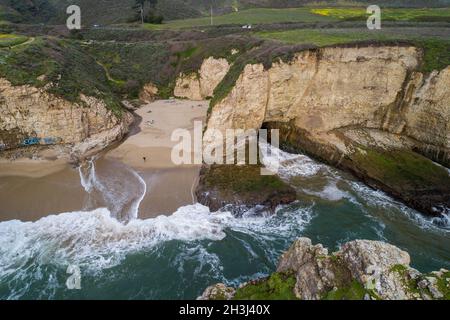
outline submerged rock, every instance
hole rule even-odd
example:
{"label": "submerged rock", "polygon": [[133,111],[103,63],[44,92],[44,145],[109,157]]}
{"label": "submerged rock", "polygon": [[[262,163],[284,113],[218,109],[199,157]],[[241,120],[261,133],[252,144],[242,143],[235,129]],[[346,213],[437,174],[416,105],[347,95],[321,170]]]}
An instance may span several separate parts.
{"label": "submerged rock", "polygon": [[[409,266],[410,258],[408,253],[392,245],[380,241],[356,240],[344,244],[340,250],[332,254],[320,244],[314,246],[309,238],[299,238],[281,257],[276,272],[267,278],[254,281],[241,285],[236,291],[232,299],[290,299],[289,292],[298,299],[307,300],[413,300],[450,299],[450,272],[444,269],[428,274],[423,274]],[[210,286],[203,296],[211,291]],[[228,292],[232,292],[232,288],[227,288]],[[215,296],[209,295],[211,300]]]}

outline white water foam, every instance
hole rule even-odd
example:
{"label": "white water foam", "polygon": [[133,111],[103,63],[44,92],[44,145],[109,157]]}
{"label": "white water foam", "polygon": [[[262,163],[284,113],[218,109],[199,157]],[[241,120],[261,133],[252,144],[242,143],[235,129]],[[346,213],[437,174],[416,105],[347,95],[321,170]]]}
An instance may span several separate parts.
{"label": "white water foam", "polygon": [[441,217],[428,217],[398,201],[381,191],[372,189],[362,183],[353,181],[348,182],[355,191],[357,195],[362,197],[370,206],[375,206],[387,209],[399,209],[394,212],[399,212],[411,221],[423,229],[432,230],[436,232],[450,232],[450,214],[442,214]]}
{"label": "white water foam", "polygon": [[[79,167],[80,182],[86,192],[91,196],[95,197],[94,193],[98,193],[103,199],[105,205],[111,210],[113,217],[125,222],[138,218],[139,207],[147,192],[147,185],[141,176],[134,170],[124,165],[114,164],[114,174],[102,175],[100,177],[96,171],[95,158],[83,164]],[[97,207],[95,202],[91,203],[93,199],[89,199],[88,205],[83,209],[91,209],[92,206]]]}
{"label": "white water foam", "polygon": [[[263,150],[262,154],[261,161],[268,170],[276,172],[278,168],[278,175],[284,179],[289,179],[296,176],[300,176],[307,177],[316,175],[322,169],[326,168],[326,166],[317,162],[306,156],[301,154],[291,154],[283,151],[271,145],[264,142],[260,142],[260,150]],[[270,152],[263,152],[266,150]]]}
{"label": "white water foam", "polygon": [[324,187],[322,191],[318,192],[311,191],[305,190],[304,191],[308,194],[314,195],[326,200],[331,201],[339,201],[343,199],[346,199],[352,201],[355,199],[349,193],[340,189],[337,185],[337,181],[333,179],[334,180],[330,180],[328,184]]}
{"label": "white water foam", "polygon": [[207,207],[199,204],[182,207],[170,216],[160,216],[154,219],[142,220],[137,219],[131,221],[126,225],[113,218],[107,209],[99,209],[88,212],[73,212],[45,217],[35,222],[23,222],[15,220],[0,223],[0,278],[26,270],[28,264],[41,265],[51,264],[66,266],[71,263],[77,265],[85,271],[90,271],[94,272],[117,265],[130,253],[152,248],[156,245],[166,241],[179,240],[187,242],[201,240],[219,241],[227,237],[223,229],[228,228],[268,238],[276,237],[281,233],[288,232],[292,228],[297,231],[310,221],[309,212],[305,211],[303,215],[296,212],[292,213],[290,223],[277,221],[276,216],[268,218],[261,217],[243,218],[234,218],[230,212],[211,213]]}

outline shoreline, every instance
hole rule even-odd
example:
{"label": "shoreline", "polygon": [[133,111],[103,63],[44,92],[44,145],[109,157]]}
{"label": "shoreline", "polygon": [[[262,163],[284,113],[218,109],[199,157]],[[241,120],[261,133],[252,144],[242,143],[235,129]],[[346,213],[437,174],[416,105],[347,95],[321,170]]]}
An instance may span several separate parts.
{"label": "shoreline", "polygon": [[[193,191],[198,183],[201,165],[177,166],[173,164],[170,158],[172,147],[178,143],[169,141],[172,131],[179,128],[192,130],[194,120],[205,119],[208,103],[188,100],[159,100],[142,106],[133,112],[135,121],[129,126],[129,131],[121,141],[114,142],[92,157],[103,171],[103,177],[114,177],[114,162],[136,170],[148,186],[147,191],[140,205],[139,219],[153,218],[160,215],[170,215],[182,206],[191,204],[195,199]],[[21,152],[22,157],[16,159],[0,158],[0,186],[2,207],[0,211],[0,221],[15,219],[34,221],[51,214],[73,211],[82,211],[90,196],[82,187],[76,164],[90,158],[81,158],[78,162],[68,158],[57,158],[58,152],[62,150],[60,146],[29,149]]]}

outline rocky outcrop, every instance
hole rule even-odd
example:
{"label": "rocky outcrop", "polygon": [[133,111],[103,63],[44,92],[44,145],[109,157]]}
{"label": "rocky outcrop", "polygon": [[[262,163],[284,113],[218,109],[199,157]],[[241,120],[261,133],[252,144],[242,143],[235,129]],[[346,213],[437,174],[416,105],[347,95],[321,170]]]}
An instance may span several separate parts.
{"label": "rocky outcrop", "polygon": [[[337,252],[329,254],[327,249],[320,245],[312,245],[311,240],[306,238],[300,238],[281,257],[275,275],[287,275],[295,277],[294,285],[290,287],[297,298],[304,300],[317,300],[321,299],[342,300],[350,299],[369,300],[413,300],[450,299],[450,272],[444,269],[427,274],[423,274],[409,266],[410,262],[409,254],[390,244],[375,241],[359,240],[348,242]],[[242,294],[249,291],[254,295],[259,288],[264,288],[263,283],[274,276],[241,285],[236,291],[232,298],[249,298]],[[205,292],[203,298],[215,299],[210,290]],[[215,286],[223,291],[231,293],[233,289],[222,286]],[[283,279],[291,279],[287,276]]]}
{"label": "rocky outcrop", "polygon": [[[416,71],[421,63],[421,50],[411,46],[369,46],[365,47],[327,48],[301,51],[289,62],[275,61],[268,70],[261,64],[250,64],[245,67],[229,94],[212,108],[205,134],[205,145],[217,144],[215,130],[238,129],[258,129],[264,126],[281,130],[281,142],[295,150],[304,152],[356,174],[370,185],[382,189],[425,213],[441,214],[450,208],[450,177],[445,169],[438,167],[424,156],[449,167],[450,161],[450,67],[426,76]],[[368,150],[375,150],[378,168],[372,169],[365,167],[374,163],[364,158]],[[383,158],[393,152],[409,152],[406,156]],[[404,173],[402,160],[415,160],[408,164],[408,170]],[[415,162],[425,164],[425,170],[420,167],[410,165]],[[398,183],[389,178],[399,176],[403,178]],[[419,178],[409,175],[410,171],[418,173]],[[418,200],[419,190],[422,196]]]}
{"label": "rocky outcrop", "polygon": [[223,79],[229,71],[230,66],[227,60],[222,58],[217,59],[210,57],[203,61],[198,73],[193,73],[186,75],[182,74],[178,77],[174,91],[174,96],[181,98],[186,98],[192,100],[204,100],[213,96],[214,91],[217,86]]}
{"label": "rocky outcrop", "polygon": [[256,165],[248,165],[244,166],[232,165],[214,165],[210,166],[204,165],[200,173],[200,179],[196,194],[197,201],[202,204],[209,207],[211,211],[218,211],[219,209],[226,208],[238,214],[242,211],[246,211],[257,206],[262,211],[275,212],[277,206],[294,202],[297,199],[296,190],[276,176],[271,176],[261,175],[260,167]]}
{"label": "rocky outcrop", "polygon": [[203,296],[198,297],[197,300],[231,300],[234,296],[236,291],[234,288],[228,287],[223,284],[217,284],[207,288],[202,295]]}
{"label": "rocky outcrop", "polygon": [[157,86],[152,83],[149,83],[145,84],[139,94],[139,100],[145,103],[149,103],[154,101],[157,97],[159,91],[157,87]]}
{"label": "rocky outcrop", "polygon": [[10,82],[4,79],[0,79],[0,147],[4,150],[33,145],[65,145],[70,146],[72,156],[79,157],[104,148],[114,141],[121,139],[128,130],[129,124],[134,120],[130,113],[124,111],[120,117],[108,109],[105,103],[98,98],[81,95],[79,103],[73,103],[53,95],[42,89],[26,85],[20,86],[12,86]]}

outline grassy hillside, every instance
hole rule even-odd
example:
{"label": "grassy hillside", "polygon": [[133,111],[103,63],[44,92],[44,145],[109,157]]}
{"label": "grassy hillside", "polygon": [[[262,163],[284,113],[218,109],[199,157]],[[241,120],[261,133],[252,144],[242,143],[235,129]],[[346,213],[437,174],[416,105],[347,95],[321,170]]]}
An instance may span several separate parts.
{"label": "grassy hillside", "polygon": [[384,29],[378,32],[373,32],[363,28],[352,28],[350,29],[299,29],[283,31],[267,32],[257,32],[256,35],[264,39],[268,39],[277,40],[289,44],[315,45],[320,47],[365,41],[389,42],[392,41],[406,41],[424,49],[424,63],[422,67],[422,71],[427,72],[443,69],[450,64],[450,41],[448,37],[448,30],[442,30],[436,29],[431,31],[426,28],[406,28]]}
{"label": "grassy hillside", "polygon": [[[240,24],[238,25],[252,24],[275,23],[288,22],[313,22],[336,21],[339,19],[333,17],[318,15],[313,13],[310,8],[294,8],[280,9],[259,8],[255,9],[249,9],[214,17],[212,22],[215,25]],[[171,21],[159,27],[178,28],[184,28],[210,25],[211,21],[209,17],[203,17],[201,18],[197,18]],[[156,26],[147,26],[150,28]]]}
{"label": "grassy hillside", "polygon": [[[62,24],[66,17],[65,9],[72,4],[80,5],[82,11],[82,17],[84,25],[121,23],[129,21],[136,15],[132,7],[135,0],[15,0],[0,0],[0,20],[27,24],[41,23]],[[158,7],[159,12],[164,16],[166,21],[178,19],[183,19],[209,16],[211,3],[216,16],[252,8],[289,8],[314,5],[325,6],[365,6],[372,2],[368,0],[329,0],[325,1],[309,0],[159,0]],[[421,7],[450,6],[450,0],[380,0],[376,3],[385,7],[393,6],[412,7]]]}
{"label": "grassy hillside", "polygon": [[[266,8],[248,9],[219,16],[213,18],[213,25],[230,25],[265,24],[299,22],[326,22],[363,20],[367,19],[367,14],[365,8],[350,7],[348,8],[334,8],[328,7],[318,8],[302,7],[300,8],[286,8],[282,9]],[[450,8],[430,8],[422,9],[410,8],[406,9],[402,8],[383,9],[382,17],[386,21],[450,22]],[[146,27],[150,29],[179,28],[187,28],[212,25],[210,17],[197,18],[170,21],[161,25],[147,25]]]}
{"label": "grassy hillside", "polygon": [[[131,100],[138,97],[140,89],[146,84],[151,82],[158,86],[161,97],[167,98],[172,95],[176,77],[181,72],[196,72],[205,58],[211,56],[227,58],[231,62],[240,55],[232,55],[231,48],[244,52],[259,44],[261,40],[239,36],[208,38],[181,42],[164,40],[164,35],[151,41],[130,42],[129,32],[135,32],[141,36],[143,31],[153,36],[150,32],[137,29],[124,33],[124,39],[129,42],[78,40],[91,34],[78,34],[79,37],[72,39],[63,39],[49,36],[29,37],[12,34],[0,34],[0,77],[5,78],[15,85],[30,85],[38,87],[46,87],[47,91],[70,101],[79,102],[80,93],[104,99],[108,106],[119,114],[121,107],[120,101],[125,98]],[[120,36],[121,32],[116,30],[115,34]]]}

